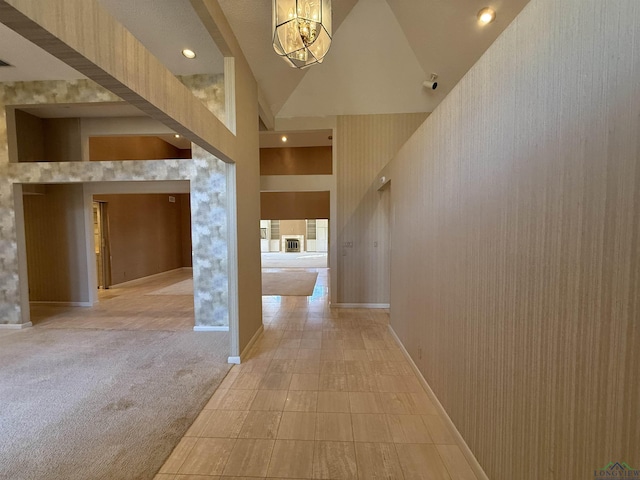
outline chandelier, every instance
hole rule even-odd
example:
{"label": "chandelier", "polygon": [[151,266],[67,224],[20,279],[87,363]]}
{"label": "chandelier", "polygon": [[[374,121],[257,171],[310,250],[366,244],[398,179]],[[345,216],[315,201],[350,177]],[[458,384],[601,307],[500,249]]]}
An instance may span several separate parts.
{"label": "chandelier", "polygon": [[322,62],[330,46],[332,33],[331,0],[273,0],[273,48],[290,66],[302,69]]}

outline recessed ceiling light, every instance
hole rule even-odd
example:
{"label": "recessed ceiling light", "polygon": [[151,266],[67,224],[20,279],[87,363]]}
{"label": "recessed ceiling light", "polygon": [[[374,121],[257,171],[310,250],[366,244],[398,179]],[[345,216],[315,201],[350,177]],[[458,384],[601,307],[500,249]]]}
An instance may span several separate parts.
{"label": "recessed ceiling light", "polygon": [[180,138],[180,135],[179,134],[175,134],[175,138]]}
{"label": "recessed ceiling light", "polygon": [[192,50],[188,49],[183,49],[182,52],[183,56],[184,56],[189,59],[192,59],[196,57],[196,53]]}
{"label": "recessed ceiling light", "polygon": [[478,20],[481,25],[486,25],[494,21],[496,17],[496,12],[492,9],[488,7],[485,7],[479,11],[477,16]]}
{"label": "recessed ceiling light", "polygon": [[281,140],[283,141],[281,142],[287,142],[287,140],[288,140],[286,136],[282,136]]}

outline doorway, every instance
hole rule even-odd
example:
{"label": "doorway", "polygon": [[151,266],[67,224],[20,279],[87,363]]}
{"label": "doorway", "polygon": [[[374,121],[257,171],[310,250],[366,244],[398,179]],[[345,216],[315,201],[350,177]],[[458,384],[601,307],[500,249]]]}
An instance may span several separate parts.
{"label": "doorway", "polygon": [[96,262],[97,282],[98,289],[108,289],[111,284],[111,261],[109,237],[108,215],[107,212],[108,206],[107,202],[93,201],[93,226]]}
{"label": "doorway", "polygon": [[302,219],[298,220],[260,220],[262,268],[328,268],[328,219]]}

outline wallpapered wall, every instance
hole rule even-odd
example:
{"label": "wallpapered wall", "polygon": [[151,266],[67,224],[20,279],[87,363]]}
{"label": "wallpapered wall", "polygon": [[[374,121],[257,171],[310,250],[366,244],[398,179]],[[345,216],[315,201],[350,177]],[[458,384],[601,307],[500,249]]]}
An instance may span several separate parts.
{"label": "wallpapered wall", "polygon": [[395,213],[392,234],[391,324],[491,480],[578,480],[594,478],[594,471],[614,462],[640,465],[640,196],[640,3],[636,0],[532,0],[403,147],[391,167],[391,204]]}
{"label": "wallpapered wall", "polygon": [[[28,317],[21,309],[29,305],[21,295],[21,282],[26,282],[26,278],[22,278],[19,264],[16,207],[14,184],[88,182],[190,180],[191,196],[195,316],[196,326],[227,326],[229,321],[228,308],[226,183],[226,164],[201,148],[193,145],[193,159],[177,160],[79,162],[43,163],[10,163],[8,156],[7,131],[5,105],[111,102],[122,100],[89,80],[71,81],[19,82],[0,84],[0,286],[0,324],[22,324]],[[212,89],[211,83],[196,81],[196,96],[203,95],[198,89]]]}

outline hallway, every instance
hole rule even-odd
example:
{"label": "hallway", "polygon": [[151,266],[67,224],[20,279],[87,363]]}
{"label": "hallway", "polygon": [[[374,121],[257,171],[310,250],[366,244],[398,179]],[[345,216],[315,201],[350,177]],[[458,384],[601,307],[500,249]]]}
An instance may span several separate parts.
{"label": "hallway", "polygon": [[155,478],[159,480],[249,478],[340,479],[400,479],[477,480],[453,437],[388,329],[389,314],[382,310],[329,309],[328,300],[328,269],[320,269],[315,292],[313,297],[263,297],[264,333],[256,343],[246,361],[232,369]]}

